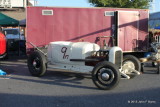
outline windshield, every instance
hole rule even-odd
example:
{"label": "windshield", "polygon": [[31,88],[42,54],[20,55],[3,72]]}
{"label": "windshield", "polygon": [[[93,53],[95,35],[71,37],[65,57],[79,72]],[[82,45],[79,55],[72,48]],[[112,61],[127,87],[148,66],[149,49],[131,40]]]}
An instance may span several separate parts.
{"label": "windshield", "polygon": [[8,29],[3,31],[6,31],[6,34],[9,34],[18,35],[18,30],[16,29]]}

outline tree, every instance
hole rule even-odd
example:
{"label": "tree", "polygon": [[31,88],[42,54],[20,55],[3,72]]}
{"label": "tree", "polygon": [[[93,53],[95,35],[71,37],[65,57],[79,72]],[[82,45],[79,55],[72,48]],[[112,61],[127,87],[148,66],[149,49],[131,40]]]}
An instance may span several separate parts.
{"label": "tree", "polygon": [[88,0],[90,4],[91,3],[93,6],[98,7],[110,7],[125,8],[136,8],[145,9],[149,8],[149,0]]}

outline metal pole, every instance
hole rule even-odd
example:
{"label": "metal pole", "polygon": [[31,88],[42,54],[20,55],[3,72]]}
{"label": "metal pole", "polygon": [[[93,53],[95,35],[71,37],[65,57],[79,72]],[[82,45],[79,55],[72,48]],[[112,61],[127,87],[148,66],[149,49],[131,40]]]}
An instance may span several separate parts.
{"label": "metal pole", "polygon": [[19,32],[19,36],[18,45],[18,54],[20,57],[20,39],[21,41],[20,34],[20,26],[18,25]]}

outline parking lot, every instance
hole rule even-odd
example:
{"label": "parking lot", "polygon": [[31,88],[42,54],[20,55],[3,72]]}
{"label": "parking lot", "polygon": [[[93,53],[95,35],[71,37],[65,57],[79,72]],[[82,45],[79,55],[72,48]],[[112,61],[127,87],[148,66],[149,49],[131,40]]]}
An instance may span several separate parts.
{"label": "parking lot", "polygon": [[26,62],[26,58],[16,59],[18,58],[11,58],[8,60],[4,60],[0,62],[0,69],[4,70],[8,74],[7,78],[1,77],[0,80],[0,107],[83,107],[116,107],[137,106],[141,107],[143,106],[147,107],[153,106],[157,107],[160,103],[160,75],[156,74],[156,68],[152,67],[150,63],[146,63],[145,71],[144,73],[129,80],[122,79],[117,87],[112,90],[107,91],[97,89],[91,80],[91,76],[88,74],[83,74],[70,72],[60,71],[49,69],[46,74],[42,77],[35,77],[31,76],[28,70]]}

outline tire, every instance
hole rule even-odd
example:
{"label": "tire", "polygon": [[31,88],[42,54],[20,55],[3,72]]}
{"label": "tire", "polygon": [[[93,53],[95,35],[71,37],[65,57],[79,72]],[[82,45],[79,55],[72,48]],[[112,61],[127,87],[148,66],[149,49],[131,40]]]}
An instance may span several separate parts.
{"label": "tire", "polygon": [[29,71],[30,71],[31,75],[39,77],[39,76],[43,76],[45,74],[47,66],[47,62],[45,56],[40,52],[36,51],[32,53],[31,53],[28,58],[27,62]]}
{"label": "tire", "polygon": [[[94,68],[92,72],[92,80],[93,82],[99,89],[108,90],[115,88],[118,84],[120,79],[120,74],[118,69],[117,66],[116,67],[113,63],[105,61],[103,62],[101,62],[97,64]],[[104,74],[104,78],[103,76]]]}
{"label": "tire", "polygon": [[123,59],[123,66],[125,62],[126,64],[127,60],[128,62],[132,62],[134,65],[134,69],[140,72],[141,70],[141,64],[139,60],[137,60],[139,59],[132,55],[125,55]]}

